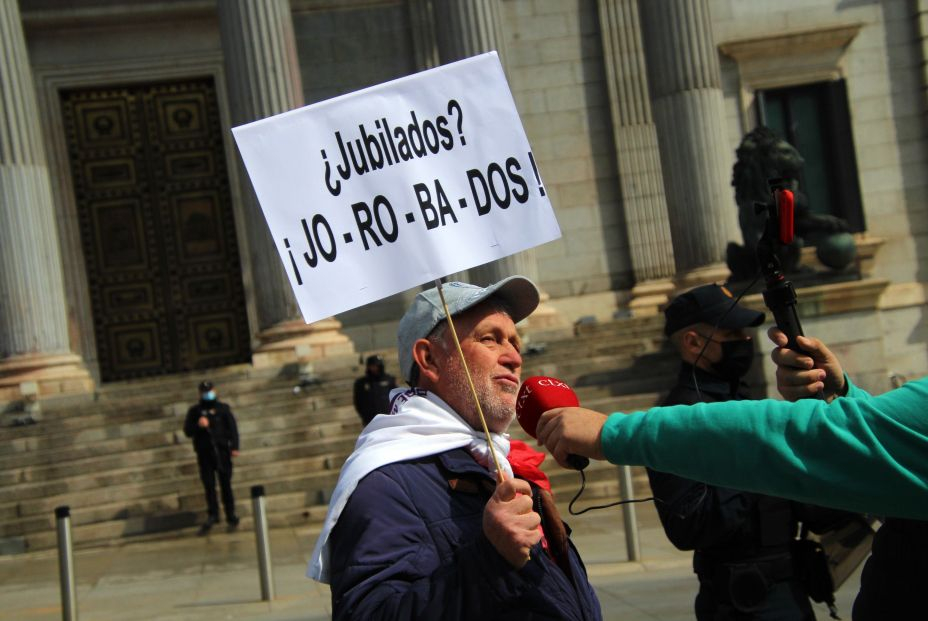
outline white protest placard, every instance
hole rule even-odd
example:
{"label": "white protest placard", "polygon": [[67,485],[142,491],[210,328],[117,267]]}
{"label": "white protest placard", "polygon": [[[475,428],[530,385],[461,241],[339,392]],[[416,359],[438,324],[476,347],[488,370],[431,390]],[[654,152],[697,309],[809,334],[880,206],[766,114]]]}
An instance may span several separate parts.
{"label": "white protest placard", "polygon": [[233,134],[306,322],[310,323],[442,277],[557,239],[561,233],[543,185],[497,55],[491,52],[234,128]]}

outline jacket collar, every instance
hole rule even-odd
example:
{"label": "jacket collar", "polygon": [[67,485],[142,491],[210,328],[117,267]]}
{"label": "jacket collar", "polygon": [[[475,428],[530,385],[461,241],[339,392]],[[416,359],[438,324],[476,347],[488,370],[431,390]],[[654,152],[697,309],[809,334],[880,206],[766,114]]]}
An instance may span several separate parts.
{"label": "jacket collar", "polygon": [[685,387],[692,390],[697,390],[701,393],[709,395],[718,400],[740,399],[739,390],[742,386],[741,382],[734,384],[703,369],[684,362],[680,366],[678,377],[678,385]]}
{"label": "jacket collar", "polygon": [[449,472],[460,475],[467,474],[472,474],[481,475],[492,480],[492,476],[489,471],[475,460],[465,448],[457,448],[438,454],[437,457],[443,467]]}

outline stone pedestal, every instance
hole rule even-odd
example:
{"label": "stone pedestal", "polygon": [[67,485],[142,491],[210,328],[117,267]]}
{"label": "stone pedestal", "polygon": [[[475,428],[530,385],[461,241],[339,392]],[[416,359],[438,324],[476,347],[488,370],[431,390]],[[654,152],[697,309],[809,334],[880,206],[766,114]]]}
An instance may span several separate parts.
{"label": "stone pedestal", "polygon": [[675,295],[698,286],[715,283],[716,284],[721,284],[727,281],[730,276],[730,271],[725,263],[719,262],[688,270],[678,272],[674,278]]}
{"label": "stone pedestal", "polygon": [[303,363],[343,355],[352,355],[356,352],[352,341],[340,332],[341,322],[331,318],[308,325],[301,319],[283,322],[259,334],[261,343],[252,354],[252,363],[257,369],[297,363]]}
{"label": "stone pedestal", "polygon": [[94,391],[95,386],[80,357],[71,353],[64,354],[30,354],[8,357],[0,361],[0,404],[6,403],[16,408],[18,403],[34,400],[40,401],[45,398],[73,394],[90,393]]}
{"label": "stone pedestal", "polygon": [[639,317],[654,316],[660,314],[672,297],[675,287],[674,282],[668,278],[637,283],[631,291],[632,298],[628,306],[633,317]]}

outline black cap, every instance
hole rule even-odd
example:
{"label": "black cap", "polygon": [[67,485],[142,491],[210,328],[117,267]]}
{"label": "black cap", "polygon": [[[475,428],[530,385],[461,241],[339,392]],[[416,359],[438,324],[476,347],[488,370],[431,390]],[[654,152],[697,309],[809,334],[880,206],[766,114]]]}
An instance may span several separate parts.
{"label": "black cap", "polygon": [[378,355],[372,355],[367,357],[366,362],[367,366],[373,365],[377,365],[384,366],[384,360],[382,356]]}
{"label": "black cap", "polygon": [[704,323],[724,329],[739,329],[758,326],[764,322],[765,314],[739,305],[734,305],[734,297],[728,289],[722,286],[711,284],[693,289],[675,298],[664,310],[666,320],[664,331],[667,336],[683,328],[698,323]]}
{"label": "black cap", "polygon": [[213,383],[208,380],[204,380],[198,385],[199,392],[203,393],[207,392],[213,388]]}

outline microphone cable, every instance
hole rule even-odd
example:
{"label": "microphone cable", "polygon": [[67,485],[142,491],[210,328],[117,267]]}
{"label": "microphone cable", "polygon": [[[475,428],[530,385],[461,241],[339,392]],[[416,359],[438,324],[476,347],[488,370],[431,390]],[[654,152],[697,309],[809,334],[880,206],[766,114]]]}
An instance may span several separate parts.
{"label": "microphone cable", "polygon": [[584,470],[579,470],[581,481],[581,485],[580,489],[568,504],[568,510],[571,516],[579,516],[589,511],[614,507],[620,505],[632,503],[639,503],[651,501],[660,502],[665,502],[660,499],[652,496],[647,498],[622,500],[602,505],[596,505],[588,507],[579,511],[574,511],[574,505],[585,489],[586,482]]}

